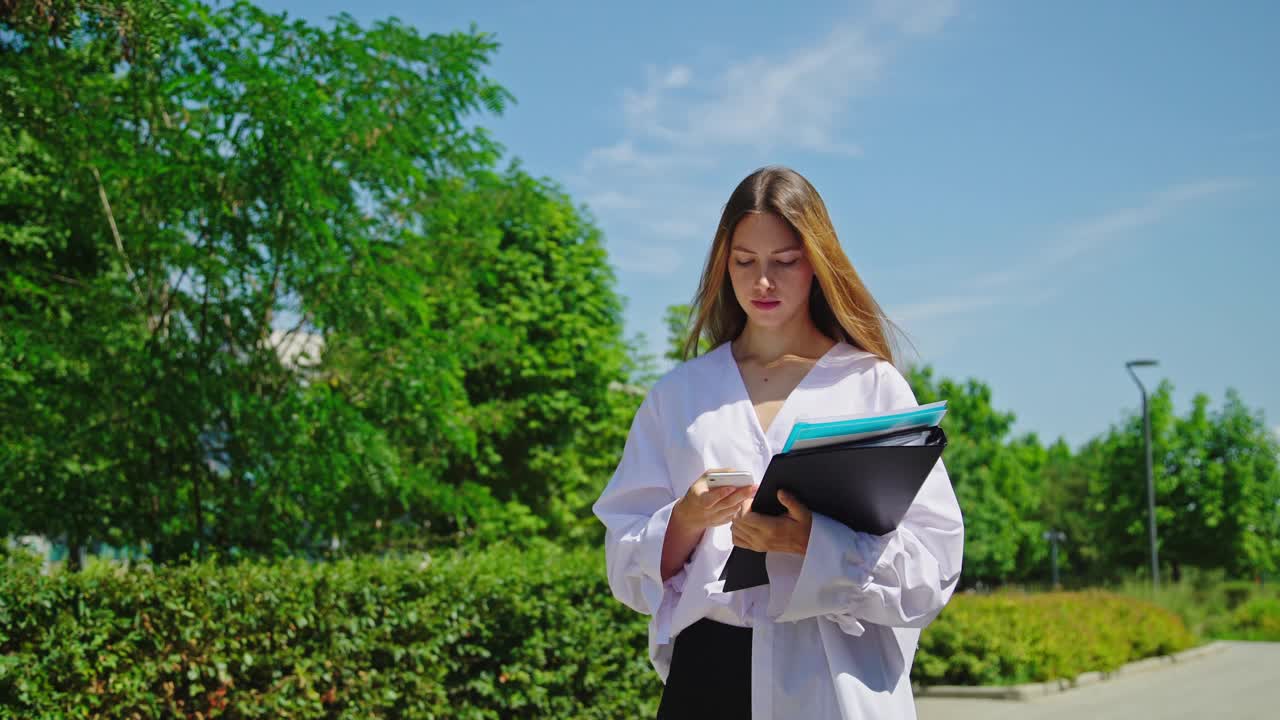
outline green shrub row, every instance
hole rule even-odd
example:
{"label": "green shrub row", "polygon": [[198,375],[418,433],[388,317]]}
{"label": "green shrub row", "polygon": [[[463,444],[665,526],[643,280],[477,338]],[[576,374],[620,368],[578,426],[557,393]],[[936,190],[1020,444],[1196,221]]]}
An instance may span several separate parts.
{"label": "green shrub row", "polygon": [[1192,568],[1187,570],[1179,581],[1162,583],[1158,590],[1152,590],[1149,580],[1133,579],[1121,584],[1117,589],[1123,594],[1150,601],[1179,615],[1194,634],[1211,639],[1258,640],[1280,641],[1280,582],[1259,580],[1227,580],[1220,571],[1206,571]]}
{"label": "green shrub row", "polygon": [[923,634],[913,670],[913,681],[924,685],[943,684],[971,685],[1020,683],[1075,677],[1087,671],[1109,671],[1133,660],[1180,651],[1196,644],[1196,639],[1179,616],[1144,600],[1098,591],[1032,594],[1000,593],[989,595],[959,594]]}
{"label": "green shrub row", "polygon": [[1223,619],[1211,628],[1214,637],[1227,639],[1280,642],[1280,598],[1272,597],[1256,596],[1242,603]]}
{"label": "green shrub row", "polygon": [[498,546],[481,552],[433,558],[357,559],[315,564],[300,561],[254,562],[123,571],[102,563],[81,573],[44,576],[30,563],[9,562],[0,579],[0,718],[159,717],[246,718],[612,718],[654,715],[661,686],[647,659],[644,618],[608,595],[599,553],[567,553],[546,546],[520,551]]}
{"label": "green shrub row", "polygon": [[[645,619],[611,598],[604,577],[602,553],[596,550],[566,551],[540,544],[524,550],[498,544],[482,551],[310,563],[298,560],[151,568],[95,563],[81,573],[42,573],[38,563],[11,556],[0,568],[0,718],[159,717],[224,718],[601,718],[652,717],[661,688],[646,656]],[[1194,640],[1177,615],[1133,598],[1094,592],[1038,595],[958,595],[923,636],[912,679],[921,683],[1015,683],[1110,669],[1132,659],[1188,648]],[[1266,608],[1259,629],[1277,616]]]}

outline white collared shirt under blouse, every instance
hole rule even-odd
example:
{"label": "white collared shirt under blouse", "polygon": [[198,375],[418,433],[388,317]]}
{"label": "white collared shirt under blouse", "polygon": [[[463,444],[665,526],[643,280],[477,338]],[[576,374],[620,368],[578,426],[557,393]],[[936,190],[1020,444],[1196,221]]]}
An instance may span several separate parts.
{"label": "white collared shirt under blouse", "polygon": [[937,462],[898,529],[882,537],[861,533],[816,512],[806,554],[767,553],[769,585],[724,594],[719,576],[733,545],[729,523],[706,530],[683,569],[664,583],[660,568],[664,537],[673,504],[707,468],[750,470],[759,481],[797,419],[893,410],[918,405],[908,383],[891,364],[842,342],[830,348],[783,403],[767,432],[763,431],[728,343],[671,370],[651,389],[635,416],[620,464],[593,509],[605,526],[608,579],[613,594],[622,602],[649,617],[649,658],[665,683],[676,635],[701,618],[752,628],[752,717],[758,720],[793,718],[915,718],[909,672],[921,629],[937,615],[953,593],[961,570],[963,533],[961,513],[942,461]]}

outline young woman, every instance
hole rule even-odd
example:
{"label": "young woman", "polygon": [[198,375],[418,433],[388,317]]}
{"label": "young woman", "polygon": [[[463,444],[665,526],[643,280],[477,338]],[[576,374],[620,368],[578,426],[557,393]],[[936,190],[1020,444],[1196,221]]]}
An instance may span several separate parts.
{"label": "young woman", "polygon": [[[699,286],[685,356],[694,355],[700,338],[708,337],[715,349],[675,367],[653,387],[636,413],[619,467],[593,509],[605,526],[608,580],[616,598],[649,617],[649,657],[665,684],[658,718],[914,718],[909,672],[920,631],[948,602],[960,574],[963,542],[962,517],[942,461],[936,465],[898,529],[881,537],[858,532],[782,496],[788,514],[771,518],[750,511],[753,488],[708,487],[706,473],[718,469],[748,470],[758,482],[798,418],[901,409],[917,405],[910,387],[892,363],[888,320],[843,254],[822,199],[808,181],[792,170],[769,166],[741,181],[726,205]],[[725,594],[718,577],[734,545],[766,552],[770,584]]]}

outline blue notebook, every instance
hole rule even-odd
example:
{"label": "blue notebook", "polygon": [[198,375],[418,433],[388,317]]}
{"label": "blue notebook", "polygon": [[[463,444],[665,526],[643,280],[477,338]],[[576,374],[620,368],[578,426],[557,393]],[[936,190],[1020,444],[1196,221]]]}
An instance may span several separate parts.
{"label": "blue notebook", "polygon": [[938,426],[946,412],[946,400],[926,405],[888,412],[836,417],[799,420],[795,422],[782,449],[783,453],[810,448],[868,439],[906,429],[934,427]]}

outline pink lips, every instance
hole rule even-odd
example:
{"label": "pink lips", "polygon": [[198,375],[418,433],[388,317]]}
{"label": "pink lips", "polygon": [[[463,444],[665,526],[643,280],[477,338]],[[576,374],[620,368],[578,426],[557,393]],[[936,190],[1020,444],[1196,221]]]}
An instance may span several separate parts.
{"label": "pink lips", "polygon": [[761,310],[770,310],[775,308],[780,305],[780,301],[776,300],[751,300],[752,305]]}

